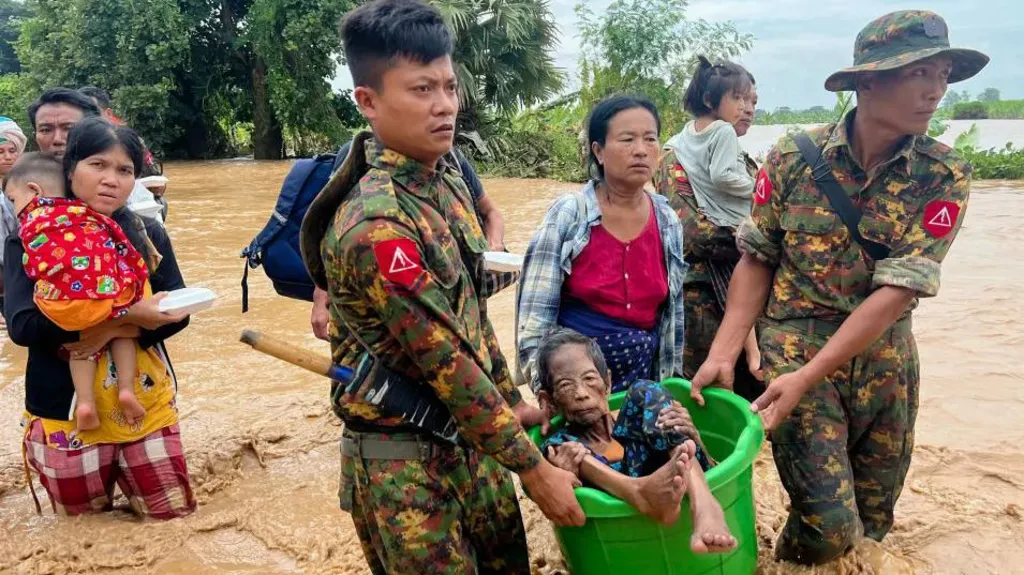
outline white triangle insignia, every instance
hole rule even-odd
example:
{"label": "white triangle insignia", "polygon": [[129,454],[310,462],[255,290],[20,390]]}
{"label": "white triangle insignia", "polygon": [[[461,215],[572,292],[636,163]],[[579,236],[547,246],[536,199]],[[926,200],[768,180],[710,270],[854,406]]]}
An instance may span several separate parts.
{"label": "white triangle insignia", "polygon": [[762,201],[766,199],[765,180],[764,178],[758,178],[756,185],[756,189],[755,194],[758,199]]}
{"label": "white triangle insignia", "polygon": [[392,274],[406,271],[418,268],[418,265],[410,259],[400,247],[396,247],[390,267],[389,274]]}
{"label": "white triangle insignia", "polygon": [[930,225],[949,228],[952,228],[953,224],[947,206],[944,206],[940,211],[936,213],[928,223]]}

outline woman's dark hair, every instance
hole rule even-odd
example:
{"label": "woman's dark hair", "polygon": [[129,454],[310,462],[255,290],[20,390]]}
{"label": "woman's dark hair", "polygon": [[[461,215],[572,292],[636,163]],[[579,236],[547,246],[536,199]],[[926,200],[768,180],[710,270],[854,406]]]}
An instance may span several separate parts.
{"label": "woman's dark hair", "polygon": [[[71,176],[78,163],[92,156],[103,153],[116,147],[121,147],[131,159],[136,177],[141,172],[144,162],[144,146],[138,134],[130,128],[122,126],[116,126],[102,117],[89,117],[76,124],[69,134],[66,152],[63,159],[64,177],[66,181],[66,195],[73,195]],[[156,251],[146,233],[145,224],[141,217],[123,207],[113,214],[113,219],[119,224],[133,245],[143,256],[150,268],[150,272],[154,272]]]}
{"label": "woman's dark hair", "polygon": [[690,82],[683,99],[684,109],[696,117],[712,114],[718,107],[724,95],[731,93],[745,94],[750,88],[756,85],[754,77],[741,65],[728,61],[722,61],[713,65],[705,56],[698,56],[698,66]]}
{"label": "woman's dark hair", "polygon": [[593,143],[597,143],[603,147],[606,142],[609,124],[613,118],[622,112],[637,108],[643,108],[650,112],[655,120],[659,136],[661,125],[660,116],[655,105],[647,97],[636,95],[614,95],[603,100],[594,106],[588,117],[587,129],[588,139],[587,145],[588,155],[588,172],[597,179],[604,179],[604,168],[598,161],[593,149]]}
{"label": "woman's dark hair", "polygon": [[135,176],[141,172],[144,162],[144,148],[141,140],[137,133],[130,128],[122,126],[116,126],[102,117],[88,117],[77,123],[68,135],[67,149],[64,158],[64,171],[70,187],[70,176],[79,162],[91,156],[105,152],[118,146],[122,148],[132,161]]}
{"label": "woman's dark hair", "polygon": [[554,391],[550,368],[551,359],[561,348],[567,345],[580,345],[584,347],[588,356],[593,362],[602,380],[607,381],[609,371],[606,360],[598,344],[594,339],[567,328],[556,328],[543,339],[538,349],[537,362],[537,370],[540,387],[539,389],[553,395]]}

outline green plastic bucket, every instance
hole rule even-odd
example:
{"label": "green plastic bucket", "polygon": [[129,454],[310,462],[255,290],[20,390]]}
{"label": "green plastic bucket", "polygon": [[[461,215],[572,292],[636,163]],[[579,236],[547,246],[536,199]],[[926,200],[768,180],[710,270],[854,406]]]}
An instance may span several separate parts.
{"label": "green plastic bucket", "polygon": [[[680,519],[672,526],[666,527],[642,515],[627,503],[599,490],[584,487],[574,490],[587,519],[585,526],[556,528],[556,537],[569,568],[574,575],[698,575],[702,574],[747,575],[755,572],[758,554],[752,481],[752,467],[764,437],[760,418],[749,410],[749,403],[732,393],[716,389],[705,390],[706,407],[698,407],[689,396],[690,383],[680,379],[670,379],[662,382],[689,411],[709,452],[720,463],[706,473],[710,489],[723,508],[727,524],[739,543],[732,553],[699,555],[691,552],[689,546],[692,529],[688,500],[684,499]],[[626,393],[616,393],[608,400],[613,411],[620,407]],[[538,426],[530,430],[531,439],[540,446],[542,441]],[[561,417],[552,421],[556,429],[562,424]]]}

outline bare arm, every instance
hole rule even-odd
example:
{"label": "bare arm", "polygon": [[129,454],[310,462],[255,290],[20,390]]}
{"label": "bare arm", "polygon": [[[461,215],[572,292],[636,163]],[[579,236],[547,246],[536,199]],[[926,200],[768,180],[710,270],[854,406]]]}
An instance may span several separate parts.
{"label": "bare arm", "polygon": [[498,251],[504,251],[505,247],[504,241],[505,227],[504,219],[500,211],[489,195],[483,195],[478,200],[477,207],[483,221],[483,228],[491,250]]}
{"label": "bare arm", "polygon": [[752,410],[761,412],[766,428],[773,429],[786,418],[799,402],[804,393],[822,381],[842,365],[862,353],[901,317],[916,296],[916,292],[909,289],[890,286],[883,286],[874,292],[850,314],[837,331],[815,357],[803,367],[794,372],[782,375],[774,380],[763,394],[752,405]]}
{"label": "bare arm", "polygon": [[713,341],[708,358],[698,371],[692,381],[691,395],[699,405],[703,405],[704,401],[701,392],[703,388],[716,383],[727,389],[732,389],[734,378],[734,368],[736,360],[757,318],[763,309],[771,286],[774,268],[758,260],[755,256],[744,253],[733,274],[729,289],[724,319]]}

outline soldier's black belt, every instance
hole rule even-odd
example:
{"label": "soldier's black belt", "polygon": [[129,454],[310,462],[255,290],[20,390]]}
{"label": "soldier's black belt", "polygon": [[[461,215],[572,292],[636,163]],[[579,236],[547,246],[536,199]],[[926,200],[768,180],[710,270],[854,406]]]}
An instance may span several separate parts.
{"label": "soldier's black belt", "polygon": [[429,440],[414,437],[404,438],[389,438],[380,434],[373,434],[354,432],[346,430],[343,434],[341,448],[343,456],[360,458],[370,460],[429,460],[441,454],[445,449],[449,449]]}
{"label": "soldier's black belt", "polygon": [[[769,318],[762,318],[769,325],[782,325],[800,330],[810,336],[817,335],[830,337],[836,333],[846,318],[829,319],[825,318],[794,318],[782,320],[777,320]],[[893,324],[886,333],[892,332],[898,335],[906,335],[912,333],[912,316],[908,315]]]}

